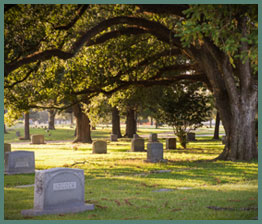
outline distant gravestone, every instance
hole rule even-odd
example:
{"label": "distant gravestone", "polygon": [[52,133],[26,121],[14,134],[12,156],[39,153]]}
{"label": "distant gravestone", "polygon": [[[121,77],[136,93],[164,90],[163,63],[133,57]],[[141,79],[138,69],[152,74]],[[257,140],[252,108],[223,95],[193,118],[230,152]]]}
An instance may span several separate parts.
{"label": "distant gravestone", "polygon": [[31,144],[45,144],[44,139],[44,135],[32,135],[31,138]]}
{"label": "distant gravestone", "polygon": [[166,149],[176,149],[176,138],[169,138],[167,139],[166,140]]}
{"label": "distant gravestone", "polygon": [[118,137],[116,134],[111,134],[110,137],[110,141],[117,141]]}
{"label": "distant gravestone", "polygon": [[15,174],[30,173],[34,173],[35,171],[35,161],[34,152],[26,151],[11,151],[13,152],[9,152],[5,153],[5,160],[4,164],[5,168],[5,174]]}
{"label": "distant gravestone", "polygon": [[4,164],[7,159],[6,157],[7,157],[6,153],[9,152],[11,152],[11,144],[7,143],[4,143]]}
{"label": "distant gravestone", "polygon": [[159,162],[163,161],[163,144],[158,142],[149,142],[147,145],[147,162]]}
{"label": "distant gravestone", "polygon": [[137,134],[133,134],[133,139],[138,139],[139,137],[139,135]]}
{"label": "distant gravestone", "polygon": [[133,138],[131,142],[131,151],[136,152],[143,152],[145,151],[144,146],[144,139],[140,138]]}
{"label": "distant gravestone", "polygon": [[85,204],[84,194],[85,189],[84,176],[84,171],[80,169],[62,168],[53,168],[46,170],[37,170],[35,174],[34,206],[33,209],[26,210],[22,210],[22,215],[27,216],[34,216],[50,214],[58,214],[73,213],[82,212],[88,210],[94,210],[94,204]]}
{"label": "distant gravestone", "polygon": [[149,142],[157,142],[158,141],[157,136],[157,134],[155,133],[153,133],[149,135]]}
{"label": "distant gravestone", "polygon": [[20,137],[21,136],[20,131],[17,131],[16,134],[17,137]]}
{"label": "distant gravestone", "polygon": [[93,142],[92,147],[92,152],[95,153],[101,154],[103,153],[107,153],[107,143],[104,141],[98,140],[100,141],[97,141]]}
{"label": "distant gravestone", "polygon": [[196,141],[195,134],[195,133],[190,132],[188,133],[187,134],[187,141]]}
{"label": "distant gravestone", "polygon": [[7,143],[4,143],[4,153],[9,152],[11,152],[11,144]]}
{"label": "distant gravestone", "polygon": [[226,144],[226,136],[222,136],[222,144]]}

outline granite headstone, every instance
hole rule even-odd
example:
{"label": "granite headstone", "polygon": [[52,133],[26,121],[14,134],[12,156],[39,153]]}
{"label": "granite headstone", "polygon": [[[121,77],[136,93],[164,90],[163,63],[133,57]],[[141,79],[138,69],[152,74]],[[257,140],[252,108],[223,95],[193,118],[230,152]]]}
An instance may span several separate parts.
{"label": "granite headstone", "polygon": [[35,174],[34,204],[34,208],[27,210],[22,210],[22,215],[27,216],[33,216],[49,214],[58,214],[73,213],[82,212],[88,210],[94,210],[94,204],[85,204],[85,190],[84,171],[80,169],[62,168],[53,168],[46,170],[37,170]]}

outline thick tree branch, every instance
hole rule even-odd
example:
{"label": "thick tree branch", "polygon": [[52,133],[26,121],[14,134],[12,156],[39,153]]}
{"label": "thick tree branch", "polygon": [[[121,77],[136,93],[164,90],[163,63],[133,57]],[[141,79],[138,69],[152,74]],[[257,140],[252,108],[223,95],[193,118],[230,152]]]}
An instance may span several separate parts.
{"label": "thick tree branch", "polygon": [[41,52],[36,52],[16,62],[9,64],[5,64],[5,68],[4,69],[5,73],[5,77],[9,75],[8,74],[21,66],[27,64],[40,60],[40,61],[44,61],[49,59],[54,56],[57,56],[58,58],[66,60],[74,56],[74,54],[66,52],[64,52],[59,49],[51,49],[53,50],[48,50]]}
{"label": "thick tree branch", "polygon": [[86,46],[90,46],[99,44],[103,43],[108,40],[111,39],[116,38],[122,35],[137,35],[141,34],[150,33],[147,30],[139,28],[131,27],[127,27],[129,28],[124,28],[114,31],[106,33],[93,40],[90,40],[86,45]]}
{"label": "thick tree branch", "polygon": [[[238,71],[240,79],[240,82],[241,92],[245,94],[246,93],[247,95],[248,91],[248,88],[250,88],[252,81],[252,76],[250,66],[250,61],[248,56],[244,62],[241,59],[239,60],[238,69],[239,67]],[[242,38],[247,38],[247,18],[246,16],[242,16],[240,19],[239,23],[241,31],[242,31]],[[240,46],[240,54],[247,54],[249,50],[248,43],[247,41],[241,41]]]}
{"label": "thick tree branch", "polygon": [[72,21],[66,25],[55,27],[56,30],[67,30],[74,26],[74,25],[84,13],[89,6],[88,4],[84,5],[80,5],[78,9],[77,10],[76,15],[74,19],[72,19]]}
{"label": "thick tree branch", "polygon": [[160,14],[169,14],[176,15],[182,17],[184,17],[183,11],[189,8],[189,6],[184,4],[169,4],[168,6],[164,4],[140,4],[142,5],[138,5],[140,9],[140,11],[145,12],[150,12]]}
{"label": "thick tree branch", "polygon": [[[87,44],[95,36],[101,32],[112,26],[119,24],[124,24],[140,26],[144,28],[149,30],[151,34],[156,35],[160,39],[168,43],[171,41],[173,46],[181,47],[180,39],[175,37],[171,31],[163,25],[157,22],[146,20],[148,19],[138,18],[132,17],[120,16],[103,21],[82,35],[73,45],[71,49],[67,52],[57,49],[46,50],[42,52],[37,52],[17,61],[17,62],[5,64],[5,76],[8,76],[8,74],[23,65],[40,60],[42,61],[47,60],[54,56],[64,60],[68,59],[72,57],[80,50],[83,45]],[[170,36],[172,38],[170,41]]]}
{"label": "thick tree branch", "polygon": [[14,82],[11,84],[5,84],[4,87],[5,89],[9,88],[7,89],[11,89],[16,85],[26,80],[32,73],[33,72],[37,71],[38,68],[40,64],[40,60],[36,65],[32,66],[34,67],[29,69],[29,70],[23,78]]}
{"label": "thick tree branch", "polygon": [[162,57],[167,56],[171,56],[178,55],[182,52],[178,49],[172,49],[168,50],[165,50],[159,53],[157,53],[147,58],[140,62],[136,65],[132,67],[127,71],[120,71],[117,73],[116,78],[120,78],[120,76],[126,74],[130,73],[134,71],[138,68],[141,67],[146,66]]}
{"label": "thick tree branch", "polygon": [[178,82],[182,80],[187,80],[195,82],[197,81],[204,82],[204,83],[208,82],[205,75],[203,74],[199,74],[195,75],[179,75],[175,76],[172,78],[162,79],[148,80],[130,81],[121,81],[120,85],[111,90],[107,91],[105,90],[101,90],[99,91],[105,94],[105,95],[110,96],[114,93],[120,90],[125,89],[132,85],[138,86],[149,87],[156,85],[170,85],[170,84]]}

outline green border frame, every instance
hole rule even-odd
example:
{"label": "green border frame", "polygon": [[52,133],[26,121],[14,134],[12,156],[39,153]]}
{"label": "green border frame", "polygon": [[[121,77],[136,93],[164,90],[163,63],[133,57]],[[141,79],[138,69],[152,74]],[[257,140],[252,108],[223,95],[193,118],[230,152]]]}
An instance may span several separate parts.
{"label": "green border frame", "polygon": [[[83,4],[87,3],[92,4],[141,4],[198,4],[258,4],[258,13],[259,17],[258,22],[259,26],[258,35],[258,59],[259,63],[258,68],[258,86],[262,86],[262,73],[261,75],[262,64],[262,4],[261,0],[183,0],[185,1],[177,0],[117,0],[93,0],[89,1],[85,0],[2,0],[0,3],[0,31],[4,30],[4,4]],[[0,150],[0,223],[39,223],[39,222],[48,224],[53,223],[59,223],[63,222],[68,223],[80,223],[117,224],[123,223],[130,224],[141,224],[158,223],[169,224],[184,223],[188,224],[195,223],[193,224],[208,223],[212,224],[223,223],[228,224],[239,223],[262,223],[262,213],[261,209],[262,203],[262,191],[261,187],[262,183],[262,165],[261,161],[262,153],[259,151],[258,176],[258,220],[175,220],[171,221],[165,220],[92,220],[18,220],[4,220],[4,165],[3,160],[4,154],[4,150]],[[4,120],[4,84],[4,37],[3,32],[1,32],[0,37],[0,108],[0,123],[1,127],[0,132],[0,139],[1,145],[3,148],[4,138],[4,126],[3,128]],[[262,110],[262,92],[261,87],[258,90],[258,118],[261,114]],[[258,135],[261,136],[262,132],[262,124],[259,122],[258,129]],[[258,141],[258,149],[261,150],[262,138],[260,137]]]}

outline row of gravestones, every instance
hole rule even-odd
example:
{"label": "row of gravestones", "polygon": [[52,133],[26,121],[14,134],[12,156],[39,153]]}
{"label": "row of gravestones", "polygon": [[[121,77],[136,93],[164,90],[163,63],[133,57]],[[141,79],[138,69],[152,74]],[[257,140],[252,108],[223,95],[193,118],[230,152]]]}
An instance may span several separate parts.
{"label": "row of gravestones", "polygon": [[[191,133],[187,133],[187,140],[190,141],[196,141],[195,134],[196,133],[189,132]],[[116,134],[111,134],[110,137],[110,141],[117,141],[118,137]],[[151,136],[153,138],[157,138],[157,134],[151,134],[149,137],[149,142],[150,140]],[[138,136],[139,135],[135,134],[134,133],[133,138],[138,138]]]}
{"label": "row of gravestones", "polygon": [[[32,209],[21,211],[22,215],[27,216],[33,216],[51,214],[56,214],[75,213],[94,209],[94,204],[85,204],[84,193],[85,184],[84,177],[84,171],[80,169],[62,168],[54,168],[46,170],[35,170],[35,159],[34,152],[26,151],[11,151],[11,145],[5,142],[4,147],[4,156],[5,174],[31,173],[35,173],[34,196],[34,208]],[[157,162],[164,161],[163,156],[163,144],[158,142],[157,141],[157,134],[151,134],[147,146],[147,162]],[[93,149],[100,148],[99,144],[106,149],[106,142],[96,141],[93,145]],[[140,139],[135,135],[133,140]]]}
{"label": "row of gravestones", "polygon": [[90,210],[94,210],[94,205],[85,203],[84,195],[85,191],[84,171],[80,169],[62,168],[55,168],[44,170],[35,170],[35,159],[34,152],[28,151],[11,151],[11,144],[4,143],[4,156],[5,174],[35,173],[34,196],[34,208],[32,209],[21,211],[22,215],[27,216],[33,216],[53,214],[75,213]]}

